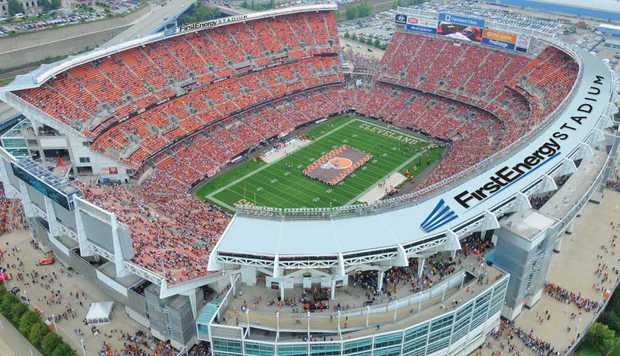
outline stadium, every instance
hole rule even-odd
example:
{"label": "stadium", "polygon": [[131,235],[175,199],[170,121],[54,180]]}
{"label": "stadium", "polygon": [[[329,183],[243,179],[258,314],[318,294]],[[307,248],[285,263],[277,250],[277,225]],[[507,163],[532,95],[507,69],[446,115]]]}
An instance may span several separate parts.
{"label": "stadium", "polygon": [[488,19],[445,13],[418,13],[400,9],[395,18],[395,33],[376,69],[350,64],[340,50],[334,4],[314,4],[240,15],[183,27],[75,56],[16,78],[0,91],[0,99],[24,115],[8,133],[21,139],[8,145],[4,135],[0,176],[7,199],[20,199],[32,236],[68,266],[95,281],[138,322],[181,351],[198,342],[208,342],[214,355],[466,355],[478,348],[503,319],[512,320],[541,297],[550,259],[586,202],[596,198],[616,156],[615,79],[608,66],[587,51],[531,31],[499,25]]}

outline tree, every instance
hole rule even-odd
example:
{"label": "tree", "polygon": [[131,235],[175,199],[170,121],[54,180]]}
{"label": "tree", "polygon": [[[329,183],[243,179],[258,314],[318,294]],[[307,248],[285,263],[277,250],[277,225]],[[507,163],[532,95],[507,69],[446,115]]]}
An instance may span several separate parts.
{"label": "tree", "polygon": [[14,324],[18,324],[21,317],[28,310],[27,306],[19,302],[15,304],[14,303],[11,310],[9,314],[9,318]]}
{"label": "tree", "polygon": [[351,20],[357,18],[357,6],[355,5],[350,5],[346,7],[345,15],[347,20]]}
{"label": "tree", "polygon": [[52,356],[71,356],[75,355],[74,351],[67,344],[63,342],[60,342],[53,351],[51,355]]}
{"label": "tree", "polygon": [[217,8],[204,5],[200,2],[195,2],[183,15],[179,17],[178,22],[182,24],[196,23],[218,18],[223,16]]}
{"label": "tree", "polygon": [[346,31],[344,35],[345,40],[346,39],[349,39],[350,37],[350,35],[348,31]]}
{"label": "tree", "polygon": [[14,16],[16,14],[20,13],[24,13],[24,9],[22,4],[17,0],[9,0],[8,3],[8,11],[10,16]]}
{"label": "tree", "polygon": [[607,325],[613,330],[617,332],[620,332],[620,317],[615,311],[610,308],[610,304],[602,314],[599,319],[599,322],[603,323]]}
{"label": "tree", "polygon": [[51,10],[51,4],[49,0],[39,0],[38,2],[40,7],[44,10],[47,11]]}
{"label": "tree", "polygon": [[42,339],[41,344],[41,349],[44,355],[51,355],[54,350],[60,343],[61,341],[59,336],[53,332],[50,332]]}
{"label": "tree", "polygon": [[13,306],[14,305],[20,302],[19,301],[14,295],[8,293],[3,296],[2,295],[2,300],[0,302],[0,313],[1,313],[7,317],[9,317]]}
{"label": "tree", "polygon": [[18,326],[18,330],[24,335],[28,336],[33,325],[39,321],[40,319],[37,313],[31,310],[28,310],[20,317]]}
{"label": "tree", "polygon": [[371,15],[372,13],[372,8],[368,1],[365,0],[358,4],[357,9],[357,17],[366,17]]}
{"label": "tree", "polygon": [[375,39],[373,45],[378,48],[380,47],[380,43],[379,39]]}
{"label": "tree", "polygon": [[34,324],[30,330],[29,334],[28,335],[28,340],[36,347],[40,347],[42,339],[47,335],[49,331],[48,327],[44,323],[39,321]]}
{"label": "tree", "polygon": [[59,9],[61,6],[61,0],[51,0],[51,9]]}
{"label": "tree", "polygon": [[595,322],[592,326],[588,332],[586,336],[586,341],[604,355],[608,354],[613,348],[616,342],[615,335],[615,331],[611,329],[606,325],[599,322]]}

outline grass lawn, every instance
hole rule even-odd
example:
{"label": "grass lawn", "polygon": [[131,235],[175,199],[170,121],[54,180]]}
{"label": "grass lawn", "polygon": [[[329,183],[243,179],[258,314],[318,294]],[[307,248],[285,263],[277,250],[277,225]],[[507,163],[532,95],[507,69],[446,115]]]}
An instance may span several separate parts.
{"label": "grass lawn", "polygon": [[[210,180],[197,190],[197,195],[232,211],[236,203],[243,200],[258,205],[277,207],[319,207],[340,206],[352,203],[361,195],[391,173],[398,171],[416,176],[441,157],[444,148],[428,140],[378,122],[362,119],[356,116],[346,115],[323,122],[305,133],[313,142],[307,146],[269,165],[259,160],[250,160],[228,170]],[[326,153],[343,144],[371,154],[373,158],[336,185],[331,186],[308,177],[302,173],[305,168]]]}

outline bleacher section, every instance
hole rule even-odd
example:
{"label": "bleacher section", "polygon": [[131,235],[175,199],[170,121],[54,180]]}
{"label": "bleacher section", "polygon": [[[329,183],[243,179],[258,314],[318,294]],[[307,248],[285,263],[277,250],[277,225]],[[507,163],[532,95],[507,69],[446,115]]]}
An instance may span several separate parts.
{"label": "bleacher section", "polygon": [[322,54],[334,54],[339,51],[335,23],[335,14],[331,12],[319,12],[279,16],[277,20],[262,19],[174,37],[125,51],[69,70],[41,87],[15,92],[21,97],[55,118],[62,121],[86,135],[90,135],[125,117],[178,94],[180,89],[187,86],[200,87],[207,86],[215,81],[245,73],[249,70],[297,60]]}
{"label": "bleacher section", "polygon": [[146,158],[179,139],[198,130],[253,106],[308,89],[342,81],[338,58],[334,56],[308,57],[307,58],[220,81],[192,91],[185,95],[177,97],[120,123],[104,132],[95,139],[93,147],[131,165],[137,166]]}

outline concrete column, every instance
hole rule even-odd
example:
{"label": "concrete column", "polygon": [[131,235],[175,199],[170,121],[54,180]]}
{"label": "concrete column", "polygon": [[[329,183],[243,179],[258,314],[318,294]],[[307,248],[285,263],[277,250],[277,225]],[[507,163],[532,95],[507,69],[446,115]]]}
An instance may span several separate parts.
{"label": "concrete column", "polygon": [[282,300],[284,300],[285,296],[284,289],[284,282],[282,281],[279,282],[280,298]]}
{"label": "concrete column", "polygon": [[236,295],[236,288],[234,276],[233,274],[230,274],[229,277],[230,284],[232,292],[232,295]]}
{"label": "concrete column", "polygon": [[20,195],[25,216],[30,218],[38,216],[38,215],[35,211],[34,204],[32,201],[28,192],[27,185],[23,181],[19,180],[19,189],[21,194]]}
{"label": "concrete column", "polygon": [[95,255],[94,251],[87,240],[85,227],[84,226],[80,212],[76,204],[74,211],[76,223],[76,227],[78,239],[78,243],[80,251],[80,255],[83,257]]}
{"label": "concrete column", "polygon": [[112,237],[115,269],[117,277],[125,277],[130,273],[127,269],[124,263],[124,259],[121,246],[119,232],[118,234],[119,226],[116,215],[111,215],[111,219],[110,223],[112,230]]}
{"label": "concrete column", "polygon": [[383,282],[385,271],[383,270],[379,270],[377,274],[378,281],[377,285],[378,287],[378,291],[381,291],[383,288]]}
{"label": "concrete column", "polygon": [[257,277],[256,268],[254,267],[246,266],[242,266],[240,269],[241,275],[241,279],[243,283],[249,286],[255,286],[256,284],[256,275]]}
{"label": "concrete column", "polygon": [[571,235],[573,232],[575,226],[576,216],[567,226],[565,230],[565,232],[566,234]]}
{"label": "concrete column", "polygon": [[249,312],[249,308],[246,308],[245,312],[246,316],[246,322],[248,326],[248,336],[250,333],[251,328],[249,327],[250,325],[250,319]]}
{"label": "concrete column", "polygon": [[561,247],[563,239],[559,238],[557,238],[554,244],[553,252],[558,253],[561,251]]}
{"label": "concrete column", "polygon": [[336,281],[335,278],[331,283],[331,292],[330,299],[333,300],[335,299]]}
{"label": "concrete column", "polygon": [[425,261],[425,257],[419,257],[418,260],[418,266],[417,275],[418,279],[422,277],[424,266]]}
{"label": "concrete column", "polygon": [[195,320],[197,317],[197,295],[196,297],[197,290],[195,289],[191,289],[193,290],[186,292],[188,293],[182,293],[189,297],[190,304],[193,316]]}
{"label": "concrete column", "polygon": [[56,219],[55,211],[54,210],[52,201],[48,197],[44,196],[45,209],[46,211],[48,224],[49,226],[49,233],[50,235],[55,237],[59,235],[60,233],[60,227],[57,225],[59,224],[57,220]]}

